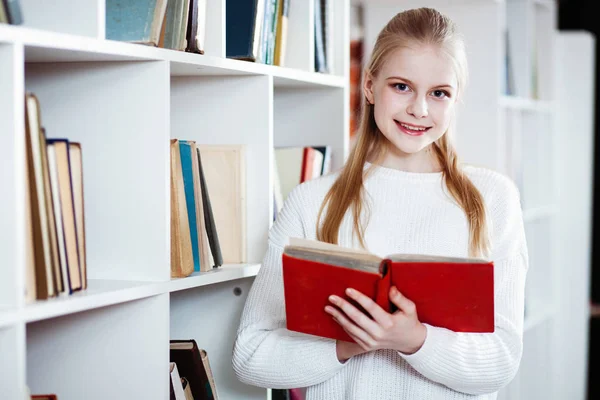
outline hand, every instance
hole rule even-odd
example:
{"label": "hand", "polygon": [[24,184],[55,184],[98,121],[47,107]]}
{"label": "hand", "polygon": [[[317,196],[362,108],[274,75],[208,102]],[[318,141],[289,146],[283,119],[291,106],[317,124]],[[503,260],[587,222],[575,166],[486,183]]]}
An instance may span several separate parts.
{"label": "hand", "polygon": [[326,306],[324,310],[333,316],[333,317],[357,344],[365,351],[371,351],[381,349],[392,349],[407,354],[412,354],[420,349],[426,338],[426,327],[419,321],[415,304],[400,293],[396,287],[391,287],[389,295],[391,302],[397,306],[398,310],[392,314],[385,311],[370,298],[357,291],[350,288],[346,290],[346,294],[358,303],[370,314],[370,318],[347,301],[336,296],[331,296],[330,300],[336,307]]}

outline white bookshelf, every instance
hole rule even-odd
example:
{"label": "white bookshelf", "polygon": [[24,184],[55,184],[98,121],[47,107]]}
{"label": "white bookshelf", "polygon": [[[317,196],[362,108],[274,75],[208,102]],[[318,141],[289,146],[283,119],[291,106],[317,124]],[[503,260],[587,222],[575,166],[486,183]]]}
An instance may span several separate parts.
{"label": "white bookshelf", "polygon": [[[378,32],[391,17],[402,10],[424,6],[434,7],[454,20],[466,39],[470,76],[466,96],[459,110],[456,143],[463,161],[497,170],[512,178],[520,190],[530,261],[530,267],[525,287],[524,350],[520,369],[514,380],[500,392],[499,399],[583,399],[587,342],[589,290],[591,195],[593,120],[593,39],[585,33],[567,40],[557,27],[557,3],[552,0],[412,0],[401,2],[390,0],[352,0],[353,6],[362,7],[365,59],[369,57]],[[506,94],[505,35],[508,28],[509,48],[515,82],[514,93]],[[565,356],[559,352],[568,346]]]}
{"label": "white bookshelf", "polygon": [[[0,183],[6,190],[0,191],[0,332],[0,393],[10,399],[24,399],[27,384],[33,393],[56,393],[61,400],[142,398],[162,400],[168,397],[169,339],[195,339],[208,353],[221,399],[268,399],[269,390],[245,385],[236,380],[231,364],[233,343],[246,297],[261,264],[272,219],[273,202],[272,147],[282,145],[332,145],[334,169],[342,165],[348,153],[349,0],[334,0],[335,71],[329,75],[313,72],[313,41],[312,2],[292,0],[286,68],[225,59],[225,0],[208,0],[206,55],[200,55],[105,40],[105,0],[43,2],[20,0],[25,21],[23,26],[0,25],[0,136]],[[33,91],[40,100],[42,123],[49,137],[65,137],[82,143],[85,196],[87,253],[89,286],[86,291],[25,305],[23,293],[25,270],[24,92]],[[201,144],[244,144],[246,148],[247,262],[179,279],[170,279],[169,138],[191,139]]]}

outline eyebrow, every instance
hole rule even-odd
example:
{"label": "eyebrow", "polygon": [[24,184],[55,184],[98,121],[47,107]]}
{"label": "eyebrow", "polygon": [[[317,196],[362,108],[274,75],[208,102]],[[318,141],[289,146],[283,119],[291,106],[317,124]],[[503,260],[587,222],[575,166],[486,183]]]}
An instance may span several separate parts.
{"label": "eyebrow", "polygon": [[[406,78],[398,76],[390,76],[392,77],[388,77],[387,80],[391,80],[395,79],[398,80],[402,80],[414,86],[414,83],[410,80]],[[454,87],[452,85],[448,84],[441,84],[433,86],[433,88],[449,88],[454,89]]]}

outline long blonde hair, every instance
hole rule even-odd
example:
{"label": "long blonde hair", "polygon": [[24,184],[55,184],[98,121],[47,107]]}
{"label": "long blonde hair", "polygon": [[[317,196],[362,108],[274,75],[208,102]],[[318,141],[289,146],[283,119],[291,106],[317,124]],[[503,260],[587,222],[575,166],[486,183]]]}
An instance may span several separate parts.
{"label": "long blonde hair", "polygon": [[[384,156],[387,140],[377,127],[374,115],[374,106],[363,98],[356,142],[343,169],[324,200],[318,215],[317,240],[337,244],[339,229],[347,210],[351,207],[354,224],[353,230],[363,248],[365,248],[364,235],[365,227],[360,219],[363,209],[363,175],[365,163],[370,156],[377,160]],[[467,79],[467,65],[464,44],[452,21],[434,9],[428,8],[419,8],[402,12],[393,17],[379,34],[365,72],[374,77],[378,74],[390,54],[399,48],[415,43],[426,45],[436,45],[449,56],[457,76],[458,87],[457,98],[464,89]],[[451,142],[449,128],[440,139],[432,145],[435,155],[441,166],[445,184],[449,192],[466,214],[470,229],[469,256],[485,256],[489,248],[489,239],[486,224],[486,215],[483,198],[475,186],[461,168],[455,149]],[[327,205],[327,213],[323,213]]]}

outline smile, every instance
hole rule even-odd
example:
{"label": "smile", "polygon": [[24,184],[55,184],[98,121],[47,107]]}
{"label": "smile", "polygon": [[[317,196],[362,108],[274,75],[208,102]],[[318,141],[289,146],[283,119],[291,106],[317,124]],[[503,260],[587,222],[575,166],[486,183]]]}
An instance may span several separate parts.
{"label": "smile", "polygon": [[397,121],[395,121],[396,125],[400,128],[400,130],[407,134],[411,136],[420,136],[427,132],[431,127],[420,126],[412,125]]}

